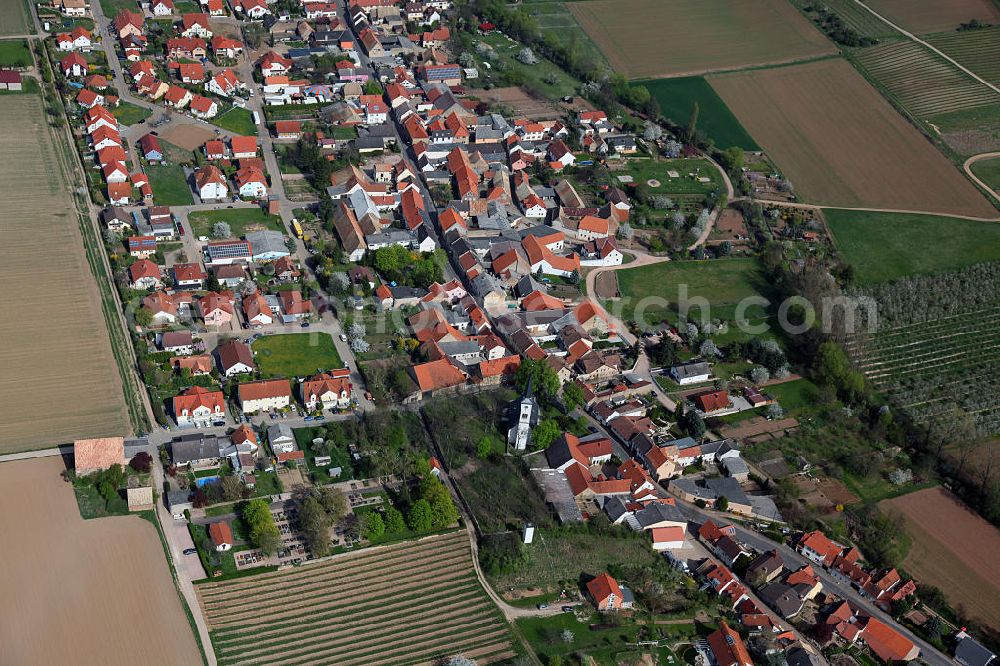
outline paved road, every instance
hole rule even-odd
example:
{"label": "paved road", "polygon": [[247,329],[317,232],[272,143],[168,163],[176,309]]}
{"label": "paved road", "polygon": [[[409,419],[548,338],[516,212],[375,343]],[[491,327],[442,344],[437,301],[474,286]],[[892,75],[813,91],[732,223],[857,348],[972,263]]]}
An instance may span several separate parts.
{"label": "paved road", "polygon": [[[825,591],[831,592],[859,607],[872,616],[891,626],[921,649],[921,659],[932,666],[952,666],[951,659],[895,621],[892,617],[882,611],[852,587],[839,581],[821,567],[812,565],[821,580]],[[763,552],[776,549],[789,569],[797,569],[812,563],[787,545],[780,544],[756,532],[735,524],[738,540],[758,551]],[[694,522],[701,523],[708,519],[719,521],[731,522],[731,516],[710,510],[702,510],[678,499],[677,504],[685,515]]]}
{"label": "paved road", "polygon": [[615,266],[598,267],[588,272],[585,279],[587,298],[607,319],[609,323],[615,326],[619,336],[629,345],[634,345],[638,339],[628,329],[624,322],[607,311],[596,296],[596,281],[598,276],[604,273],[640,267],[669,261],[669,257],[657,257],[638,250],[629,250],[628,252],[634,255],[635,259],[629,263]]}

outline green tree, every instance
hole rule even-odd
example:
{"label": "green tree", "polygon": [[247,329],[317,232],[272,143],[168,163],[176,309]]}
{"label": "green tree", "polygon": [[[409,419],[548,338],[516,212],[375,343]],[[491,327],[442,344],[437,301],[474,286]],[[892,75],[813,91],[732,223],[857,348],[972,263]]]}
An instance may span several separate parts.
{"label": "green tree", "polygon": [[451,495],[446,486],[434,476],[428,476],[421,480],[419,492],[420,498],[428,503],[432,511],[433,528],[444,528],[458,521],[458,513]]}
{"label": "green tree", "polygon": [[407,523],[409,528],[415,532],[426,532],[431,530],[434,525],[434,513],[429,503],[426,499],[418,499],[410,508],[407,515]]}
{"label": "green tree", "polygon": [[321,488],[319,492],[319,501],[323,508],[330,517],[333,522],[339,522],[347,515],[348,509],[347,499],[342,491],[336,488],[328,486]]}
{"label": "green tree", "polygon": [[495,439],[492,435],[486,434],[476,443],[476,453],[477,457],[484,460],[489,458],[496,454],[498,450],[498,447]]}
{"label": "green tree", "polygon": [[136,325],[144,328],[149,326],[152,322],[152,312],[148,309],[144,307],[139,307],[134,312],[134,319]]}
{"label": "green tree", "polygon": [[406,524],[402,513],[395,506],[389,506],[385,512],[384,526],[387,534],[393,535],[402,533],[406,528]]}
{"label": "green tree", "polygon": [[560,385],[558,377],[554,371],[543,361],[537,361],[530,359],[525,359],[519,367],[515,375],[515,383],[519,391],[524,392],[530,381],[534,395],[546,399],[550,399],[556,395],[559,390]]}
{"label": "green tree", "polygon": [[281,535],[275,523],[267,502],[263,499],[257,498],[247,502],[243,510],[243,520],[249,527],[250,540],[268,556],[278,551],[282,543]]}
{"label": "green tree", "polygon": [[729,502],[728,498],[724,496],[719,496],[715,502],[715,508],[720,511],[727,511],[729,507]]}
{"label": "green tree", "polygon": [[553,419],[547,419],[540,422],[532,431],[532,441],[534,446],[539,449],[547,448],[552,442],[563,433],[557,421]]}
{"label": "green tree", "polygon": [[562,390],[563,401],[568,411],[572,411],[584,403],[584,394],[582,389],[576,382],[566,383]]}
{"label": "green tree", "polygon": [[367,519],[365,529],[365,537],[370,540],[376,540],[381,538],[386,532],[386,526],[381,513],[376,512],[372,512],[367,515]]}
{"label": "green tree", "polygon": [[681,425],[692,438],[697,439],[703,436],[706,430],[706,426],[702,417],[694,410],[689,410],[682,416]]}
{"label": "green tree", "polygon": [[332,523],[330,516],[315,495],[311,494],[299,504],[298,515],[299,527],[311,552],[318,557],[328,554],[330,542],[329,530]]}

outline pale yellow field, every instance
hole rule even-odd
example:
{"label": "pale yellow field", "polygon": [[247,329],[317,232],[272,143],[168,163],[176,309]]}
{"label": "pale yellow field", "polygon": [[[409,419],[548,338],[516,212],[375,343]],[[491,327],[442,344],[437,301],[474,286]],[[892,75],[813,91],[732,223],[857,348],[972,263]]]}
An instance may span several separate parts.
{"label": "pale yellow field", "polygon": [[194,666],[203,662],[175,588],[154,525],[136,516],[103,518],[85,521],[80,516],[71,486],[59,476],[64,467],[59,457],[0,463],[0,531],[6,549],[0,573],[0,664],[7,666],[31,666],[43,664],[126,664]]}
{"label": "pale yellow field", "polygon": [[0,180],[4,185],[4,200],[0,210],[0,300],[4,314],[0,322],[0,403],[4,406],[0,427],[0,453],[39,448],[87,437],[125,434],[127,421],[122,390],[111,349],[94,278],[85,259],[77,218],[67,187],[40,98],[35,95],[0,95],[0,115],[5,121],[0,136]]}

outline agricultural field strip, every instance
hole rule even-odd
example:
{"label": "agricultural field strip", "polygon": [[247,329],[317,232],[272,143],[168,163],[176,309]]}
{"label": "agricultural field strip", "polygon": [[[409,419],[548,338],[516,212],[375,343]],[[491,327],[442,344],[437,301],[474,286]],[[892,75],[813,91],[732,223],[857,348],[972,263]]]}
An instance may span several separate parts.
{"label": "agricultural field strip", "polygon": [[[920,362],[901,364],[886,370],[864,374],[871,379],[877,380],[883,377],[895,377],[915,373],[926,373],[926,371],[951,366],[957,362],[969,358],[970,352],[966,350],[957,353],[944,355],[937,359],[935,363]],[[979,347],[980,352],[1000,349],[1000,343],[983,347]],[[977,358],[976,363],[981,361]]]}
{"label": "agricultural field strip", "polygon": [[345,572],[364,569],[369,562],[385,562],[387,557],[399,551],[404,551],[410,554],[419,553],[430,550],[435,551],[443,545],[456,541],[468,539],[464,532],[455,532],[441,537],[433,537],[417,542],[402,542],[382,547],[367,549],[349,557],[335,557],[326,561],[304,566],[290,571],[269,572],[236,582],[206,583],[199,586],[199,592],[204,598],[211,599],[228,595],[239,596],[241,592],[259,589],[263,582],[278,580],[285,581],[302,578],[313,579],[317,571],[337,567],[337,572]]}
{"label": "agricultural field strip", "polygon": [[[397,626],[389,624],[375,617],[361,624],[346,625],[336,624],[324,625],[312,631],[299,633],[289,633],[284,640],[261,645],[254,641],[252,650],[237,652],[240,661],[258,659],[269,655],[286,654],[291,641],[299,652],[310,649],[320,643],[325,648],[344,648],[346,652],[357,652],[371,644],[378,643],[390,636],[394,640],[424,631],[428,626],[453,626],[467,623],[471,625],[484,620],[495,620],[495,609],[484,603],[477,607],[469,607],[457,604],[436,608],[434,614],[413,617],[399,626],[406,626],[405,632],[400,632]],[[411,614],[417,612],[417,608],[410,608]],[[348,633],[342,633],[348,629],[355,630]]]}
{"label": "agricultural field strip", "polygon": [[[497,644],[497,646],[491,647],[487,647],[471,651],[466,650],[462,653],[467,657],[475,661],[481,661],[484,663],[491,663],[512,658],[517,653],[509,649],[500,650],[503,644]],[[423,661],[414,661],[404,662],[403,666],[438,666],[441,660],[427,660]]]}
{"label": "agricultural field strip", "polygon": [[[362,625],[376,618],[383,620],[394,619],[397,615],[411,612],[408,602],[467,601],[486,598],[482,590],[477,588],[471,578],[468,586],[457,588],[448,587],[430,592],[413,594],[394,601],[392,605],[405,607],[387,613],[381,601],[376,602],[372,608],[356,614],[353,607],[341,608],[336,612],[309,615],[309,623],[319,624],[348,615],[352,621],[339,627]],[[257,645],[267,645],[266,639],[275,636],[282,636],[299,624],[299,620],[291,623],[278,626],[269,624],[269,630],[258,632],[246,631],[219,637],[213,633],[213,642],[218,652],[228,652],[230,647],[243,645],[245,634],[252,633]],[[307,633],[297,635],[306,637]]]}
{"label": "agricultural field strip", "polygon": [[851,0],[825,0],[825,4],[839,16],[848,26],[864,36],[876,37],[900,34],[881,19]]}
{"label": "agricultural field strip", "polygon": [[924,117],[1000,103],[1000,95],[969,76],[921,45],[910,41],[902,41],[875,46],[857,52],[857,59],[866,70],[915,114]]}
{"label": "agricultural field strip", "polygon": [[[241,615],[250,610],[263,612],[272,609],[281,609],[272,616],[276,619],[290,615],[295,611],[322,606],[326,606],[350,599],[358,590],[333,594],[323,594],[331,585],[326,584],[294,594],[290,593],[264,604],[242,604],[238,606],[230,606],[220,609],[206,609],[206,614],[214,627],[224,628],[238,622]],[[419,575],[406,579],[406,585],[419,584],[436,577],[442,582],[448,582],[460,579],[469,575],[465,566],[442,572],[431,570],[422,571]],[[391,577],[374,585],[365,584],[363,590],[370,594],[380,593],[393,589],[401,584],[397,575],[395,580]],[[304,599],[299,599],[306,594],[312,594]],[[288,601],[292,598],[296,599],[295,604]],[[426,589],[431,589],[434,585],[429,585]]]}
{"label": "agricultural field strip", "polygon": [[1000,85],[1000,26],[973,31],[944,33],[923,38],[929,43],[983,78],[996,85]]}
{"label": "agricultural field strip", "polygon": [[897,345],[887,348],[874,347],[863,352],[861,365],[862,369],[869,369],[874,372],[894,368],[898,363],[909,364],[916,360],[942,354],[954,356],[956,351],[967,350],[972,347],[975,352],[975,345],[995,337],[994,323],[986,322],[980,327],[967,329],[959,332],[933,336],[905,345]]}
{"label": "agricultural field strip", "polygon": [[[304,581],[296,581],[292,584],[270,586],[269,591],[260,595],[252,600],[248,600],[240,595],[223,600],[213,599],[204,602],[203,606],[210,610],[215,608],[232,606],[229,599],[236,599],[241,605],[258,604],[275,599],[280,601],[283,597],[297,592],[340,582],[348,582],[353,574],[364,573],[364,569],[353,569],[342,571],[334,571],[329,574]],[[379,570],[377,576],[366,578],[366,582],[376,583],[385,580],[390,580],[401,572],[422,570],[425,564],[433,564],[438,569],[445,564],[462,563],[470,560],[469,554],[455,553],[447,557],[434,559],[433,555],[407,562],[399,562]]]}
{"label": "agricultural field strip", "polygon": [[[471,627],[456,626],[425,634],[426,640],[397,647],[386,650],[383,646],[378,646],[362,655],[351,655],[350,659],[337,659],[338,666],[355,666],[363,664],[396,664],[400,652],[407,656],[423,651],[433,654],[437,651],[450,653],[467,645],[481,644],[485,641],[497,641],[508,633],[506,628],[499,628],[491,632],[486,632],[488,625]],[[263,662],[253,661],[240,663],[267,663],[276,666],[288,666],[312,663],[330,663],[329,658],[337,651],[329,650],[303,655],[296,655],[288,659],[279,658],[280,660]],[[454,633],[456,628],[468,629],[477,632],[472,637],[464,639],[457,637],[466,635]],[[379,656],[380,660],[372,662],[373,655]],[[492,624],[501,624],[496,617]]]}
{"label": "agricultural field strip", "polygon": [[872,351],[865,353],[861,368],[876,370],[884,366],[893,367],[898,361],[912,361],[937,354],[944,350],[954,352],[956,349],[976,344],[981,341],[981,337],[985,334],[987,338],[993,336],[995,323],[984,322],[981,327],[967,329],[957,332],[931,337],[905,344],[900,344],[889,347],[874,347]]}

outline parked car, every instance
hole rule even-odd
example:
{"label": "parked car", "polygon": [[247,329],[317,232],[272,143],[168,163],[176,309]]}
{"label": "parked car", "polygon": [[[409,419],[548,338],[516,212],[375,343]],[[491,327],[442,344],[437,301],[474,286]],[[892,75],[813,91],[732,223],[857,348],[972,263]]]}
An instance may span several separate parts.
{"label": "parked car", "polygon": [[197,549],[195,548],[188,548],[183,550],[183,555],[193,555],[197,554]]}
{"label": "parked car", "polygon": [[301,328],[308,328],[310,327],[310,323],[308,322],[304,322],[301,324]]}
{"label": "parked car", "polygon": [[573,606],[562,606],[561,610],[563,611],[561,612],[568,612],[566,613],[573,612],[575,610]]}
{"label": "parked car", "polygon": [[348,337],[346,334],[342,333],[341,333],[339,337],[342,342],[346,342],[348,341]]}
{"label": "parked car", "polygon": [[537,604],[536,608],[540,610],[544,610],[549,608],[548,604],[544,603],[539,603],[541,604]]}

